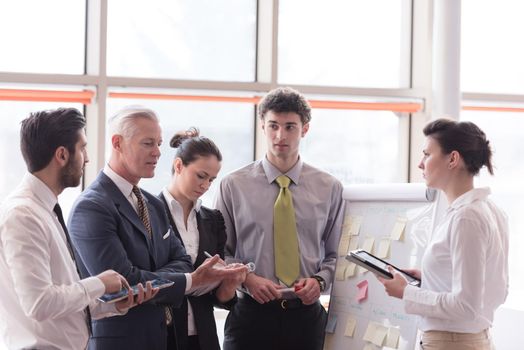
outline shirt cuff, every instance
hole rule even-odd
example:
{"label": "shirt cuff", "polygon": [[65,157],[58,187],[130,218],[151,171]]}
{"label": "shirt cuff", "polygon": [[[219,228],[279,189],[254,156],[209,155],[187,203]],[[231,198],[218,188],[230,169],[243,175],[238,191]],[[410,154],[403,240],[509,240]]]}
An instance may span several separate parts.
{"label": "shirt cuff", "polygon": [[433,292],[416,287],[411,285],[407,285],[404,291],[403,299],[404,301],[404,309],[406,313],[413,314],[431,313],[437,306],[437,302],[438,294]]}
{"label": "shirt cuff", "polygon": [[89,297],[90,301],[91,300],[95,299],[101,296],[105,293],[105,287],[102,281],[97,277],[89,277],[79,281],[79,283],[83,286],[86,293]]}
{"label": "shirt cuff", "polygon": [[185,291],[186,293],[191,289],[192,285],[192,278],[190,273],[185,273],[186,281],[186,286]]}
{"label": "shirt cuff", "polygon": [[409,301],[413,302],[416,301],[416,293],[417,289],[421,289],[420,288],[407,284],[404,290],[403,297],[404,302],[405,301]]}

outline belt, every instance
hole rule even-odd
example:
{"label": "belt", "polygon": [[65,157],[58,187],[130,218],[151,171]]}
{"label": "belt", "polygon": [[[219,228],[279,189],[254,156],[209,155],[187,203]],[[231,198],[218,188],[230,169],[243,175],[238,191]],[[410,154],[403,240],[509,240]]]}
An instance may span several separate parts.
{"label": "belt", "polygon": [[299,298],[289,299],[279,299],[273,300],[263,304],[259,303],[248,294],[243,292],[238,292],[237,295],[239,301],[259,306],[259,307],[264,308],[280,310],[284,310],[297,309],[309,307],[316,304],[308,305],[304,305]]}

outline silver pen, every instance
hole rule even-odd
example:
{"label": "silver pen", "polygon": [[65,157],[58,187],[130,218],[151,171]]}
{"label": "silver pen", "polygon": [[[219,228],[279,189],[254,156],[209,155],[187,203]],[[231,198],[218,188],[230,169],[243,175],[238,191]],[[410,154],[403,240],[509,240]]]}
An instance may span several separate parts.
{"label": "silver pen", "polygon": [[[254,271],[256,267],[254,263],[252,262],[248,262],[248,263],[244,265],[248,267],[248,272],[254,272]],[[214,257],[209,253],[206,251],[204,251],[204,255],[209,258],[210,258]],[[228,265],[224,263],[223,266]]]}

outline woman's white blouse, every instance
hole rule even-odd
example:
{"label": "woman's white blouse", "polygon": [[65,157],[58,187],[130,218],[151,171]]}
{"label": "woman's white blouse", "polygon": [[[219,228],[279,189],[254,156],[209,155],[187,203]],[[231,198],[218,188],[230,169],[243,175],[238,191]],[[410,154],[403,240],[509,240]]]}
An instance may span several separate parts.
{"label": "woman's white blouse", "polygon": [[476,333],[488,328],[492,325],[495,310],[505,301],[508,291],[508,225],[506,216],[488,197],[490,193],[489,187],[470,190],[458,198],[448,208],[444,218],[435,231],[422,259],[422,288],[407,285],[403,298],[406,312],[423,316],[419,328],[424,331],[435,330],[470,333]]}

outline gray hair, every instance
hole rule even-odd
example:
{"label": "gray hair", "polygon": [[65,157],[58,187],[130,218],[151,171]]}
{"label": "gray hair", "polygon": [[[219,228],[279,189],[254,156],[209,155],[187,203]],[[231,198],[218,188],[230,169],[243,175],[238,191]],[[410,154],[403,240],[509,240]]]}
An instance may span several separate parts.
{"label": "gray hair", "polygon": [[158,118],[156,114],[153,110],[137,105],[131,105],[123,108],[110,118],[108,122],[109,126],[110,136],[117,135],[121,135],[126,138],[132,137],[136,131],[135,125],[132,122],[138,118],[143,118],[151,120],[157,122],[159,122]]}

